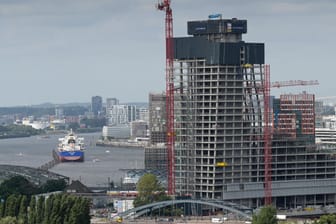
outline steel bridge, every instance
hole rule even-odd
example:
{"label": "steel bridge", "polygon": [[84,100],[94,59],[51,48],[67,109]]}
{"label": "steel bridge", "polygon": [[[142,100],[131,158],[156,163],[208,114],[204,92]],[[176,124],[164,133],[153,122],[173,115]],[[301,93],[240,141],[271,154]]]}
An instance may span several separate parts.
{"label": "steel bridge", "polygon": [[199,200],[186,199],[184,200],[172,200],[157,202],[137,207],[118,214],[118,216],[125,220],[126,219],[134,219],[151,212],[165,207],[172,206],[180,204],[189,204],[192,206],[204,205],[210,207],[229,211],[238,217],[243,220],[252,220],[252,209],[246,207],[242,207],[234,203],[215,200],[211,201]]}

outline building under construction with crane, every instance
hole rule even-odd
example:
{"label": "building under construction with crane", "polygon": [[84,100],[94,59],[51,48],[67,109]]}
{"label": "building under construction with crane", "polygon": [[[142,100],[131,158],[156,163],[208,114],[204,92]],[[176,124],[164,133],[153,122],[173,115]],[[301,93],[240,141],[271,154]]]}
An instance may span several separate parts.
{"label": "building under construction with crane", "polygon": [[[314,136],[314,96],[310,94],[284,95],[277,99],[269,97],[269,90],[272,86],[269,81],[269,67],[265,64],[264,43],[250,43],[243,41],[242,34],[247,33],[247,21],[238,19],[223,19],[219,16],[207,20],[188,22],[188,37],[173,38],[173,47],[174,63],[167,80],[170,84],[167,88],[168,92],[167,96],[171,101],[166,103],[175,113],[167,112],[167,119],[173,118],[173,127],[168,128],[168,159],[173,158],[168,164],[169,186],[170,193],[177,195],[191,195],[196,198],[228,200],[254,208],[272,203],[279,208],[289,208],[336,204],[336,163],[333,154],[316,150]],[[167,71],[171,65],[167,54]],[[174,139],[169,141],[170,136]]]}

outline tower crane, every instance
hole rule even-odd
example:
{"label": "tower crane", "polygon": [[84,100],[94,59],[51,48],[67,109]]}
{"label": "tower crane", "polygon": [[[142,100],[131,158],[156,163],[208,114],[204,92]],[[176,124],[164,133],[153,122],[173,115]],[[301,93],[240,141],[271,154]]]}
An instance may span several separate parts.
{"label": "tower crane", "polygon": [[167,163],[168,169],[168,195],[175,195],[175,172],[174,149],[174,91],[173,68],[174,53],[173,50],[173,24],[172,11],[170,3],[170,0],[164,0],[157,4],[157,8],[162,11],[165,11],[166,15],[165,16],[165,27],[166,49],[166,100],[167,132],[167,145],[168,159]]}
{"label": "tower crane", "polygon": [[265,163],[264,168],[264,177],[265,187],[264,191],[265,197],[265,205],[269,205],[272,204],[272,171],[271,167],[272,155],[272,139],[271,141],[272,136],[270,124],[270,71],[270,67],[269,65],[265,65],[265,77],[263,85],[264,101],[264,155],[264,159]]}
{"label": "tower crane", "polygon": [[307,81],[301,80],[290,80],[288,81],[276,81],[271,83],[271,87],[276,87],[276,88],[292,86],[300,86],[315,85],[319,85],[319,82],[316,80],[311,80]]}
{"label": "tower crane", "polygon": [[298,86],[317,85],[319,84],[317,80],[304,81],[302,80],[296,80],[282,81],[270,82],[270,66],[265,64],[265,79],[263,84],[264,102],[264,126],[265,124],[264,131],[264,151],[265,167],[264,165],[265,177],[265,205],[269,205],[272,204],[272,172],[271,168],[272,156],[272,132],[273,128],[270,125],[270,117],[271,119],[270,112],[271,112],[270,105],[270,88],[277,88],[293,86]]}

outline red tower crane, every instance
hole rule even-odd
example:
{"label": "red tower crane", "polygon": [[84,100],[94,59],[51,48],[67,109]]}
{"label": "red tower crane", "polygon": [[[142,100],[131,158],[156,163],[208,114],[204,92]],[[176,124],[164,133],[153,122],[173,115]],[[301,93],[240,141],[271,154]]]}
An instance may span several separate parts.
{"label": "red tower crane", "polygon": [[175,195],[175,175],[174,170],[175,166],[174,155],[174,91],[173,68],[174,53],[173,48],[173,25],[172,10],[170,4],[170,0],[164,0],[156,6],[160,10],[165,11],[166,14],[165,19],[165,25],[166,47],[166,109],[167,123],[166,121],[167,127],[167,141],[168,163],[167,161],[168,169],[168,195]]}
{"label": "red tower crane", "polygon": [[319,85],[319,82],[316,80],[311,80],[307,81],[301,80],[290,80],[288,81],[276,81],[271,83],[271,87],[276,87],[276,88],[292,86],[298,86],[315,85]]}
{"label": "red tower crane", "polygon": [[295,86],[317,85],[319,84],[317,80],[306,81],[300,80],[278,81],[270,83],[270,66],[265,64],[265,77],[263,85],[264,97],[264,126],[265,124],[264,131],[264,153],[265,165],[264,170],[265,174],[265,193],[264,191],[265,197],[265,205],[269,205],[272,204],[272,170],[271,166],[272,158],[272,132],[273,128],[270,124],[270,117],[271,119],[270,112],[271,112],[270,105],[270,88],[274,88],[274,87],[278,88],[282,87]]}
{"label": "red tower crane", "polygon": [[270,126],[270,71],[270,67],[269,65],[265,65],[265,69],[264,90],[264,162],[265,160],[264,169],[264,175],[265,181],[264,179],[265,185],[264,189],[265,199],[265,205],[269,205],[272,204],[272,171],[271,167],[272,155],[272,145],[271,147],[272,141],[271,139],[272,135],[272,130]]}

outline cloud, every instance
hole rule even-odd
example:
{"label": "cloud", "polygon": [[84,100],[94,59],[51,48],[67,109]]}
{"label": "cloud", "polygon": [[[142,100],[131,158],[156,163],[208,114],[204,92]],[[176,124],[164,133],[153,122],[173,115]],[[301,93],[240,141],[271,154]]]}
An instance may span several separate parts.
{"label": "cloud", "polygon": [[286,16],[284,15],[298,16],[302,16],[306,17],[324,15],[332,13],[333,15],[336,9],[336,1],[330,0],[323,0],[319,1],[311,0],[283,0],[281,1],[269,1],[267,4],[265,1],[265,5],[267,5],[267,10],[273,15],[279,15]]}

